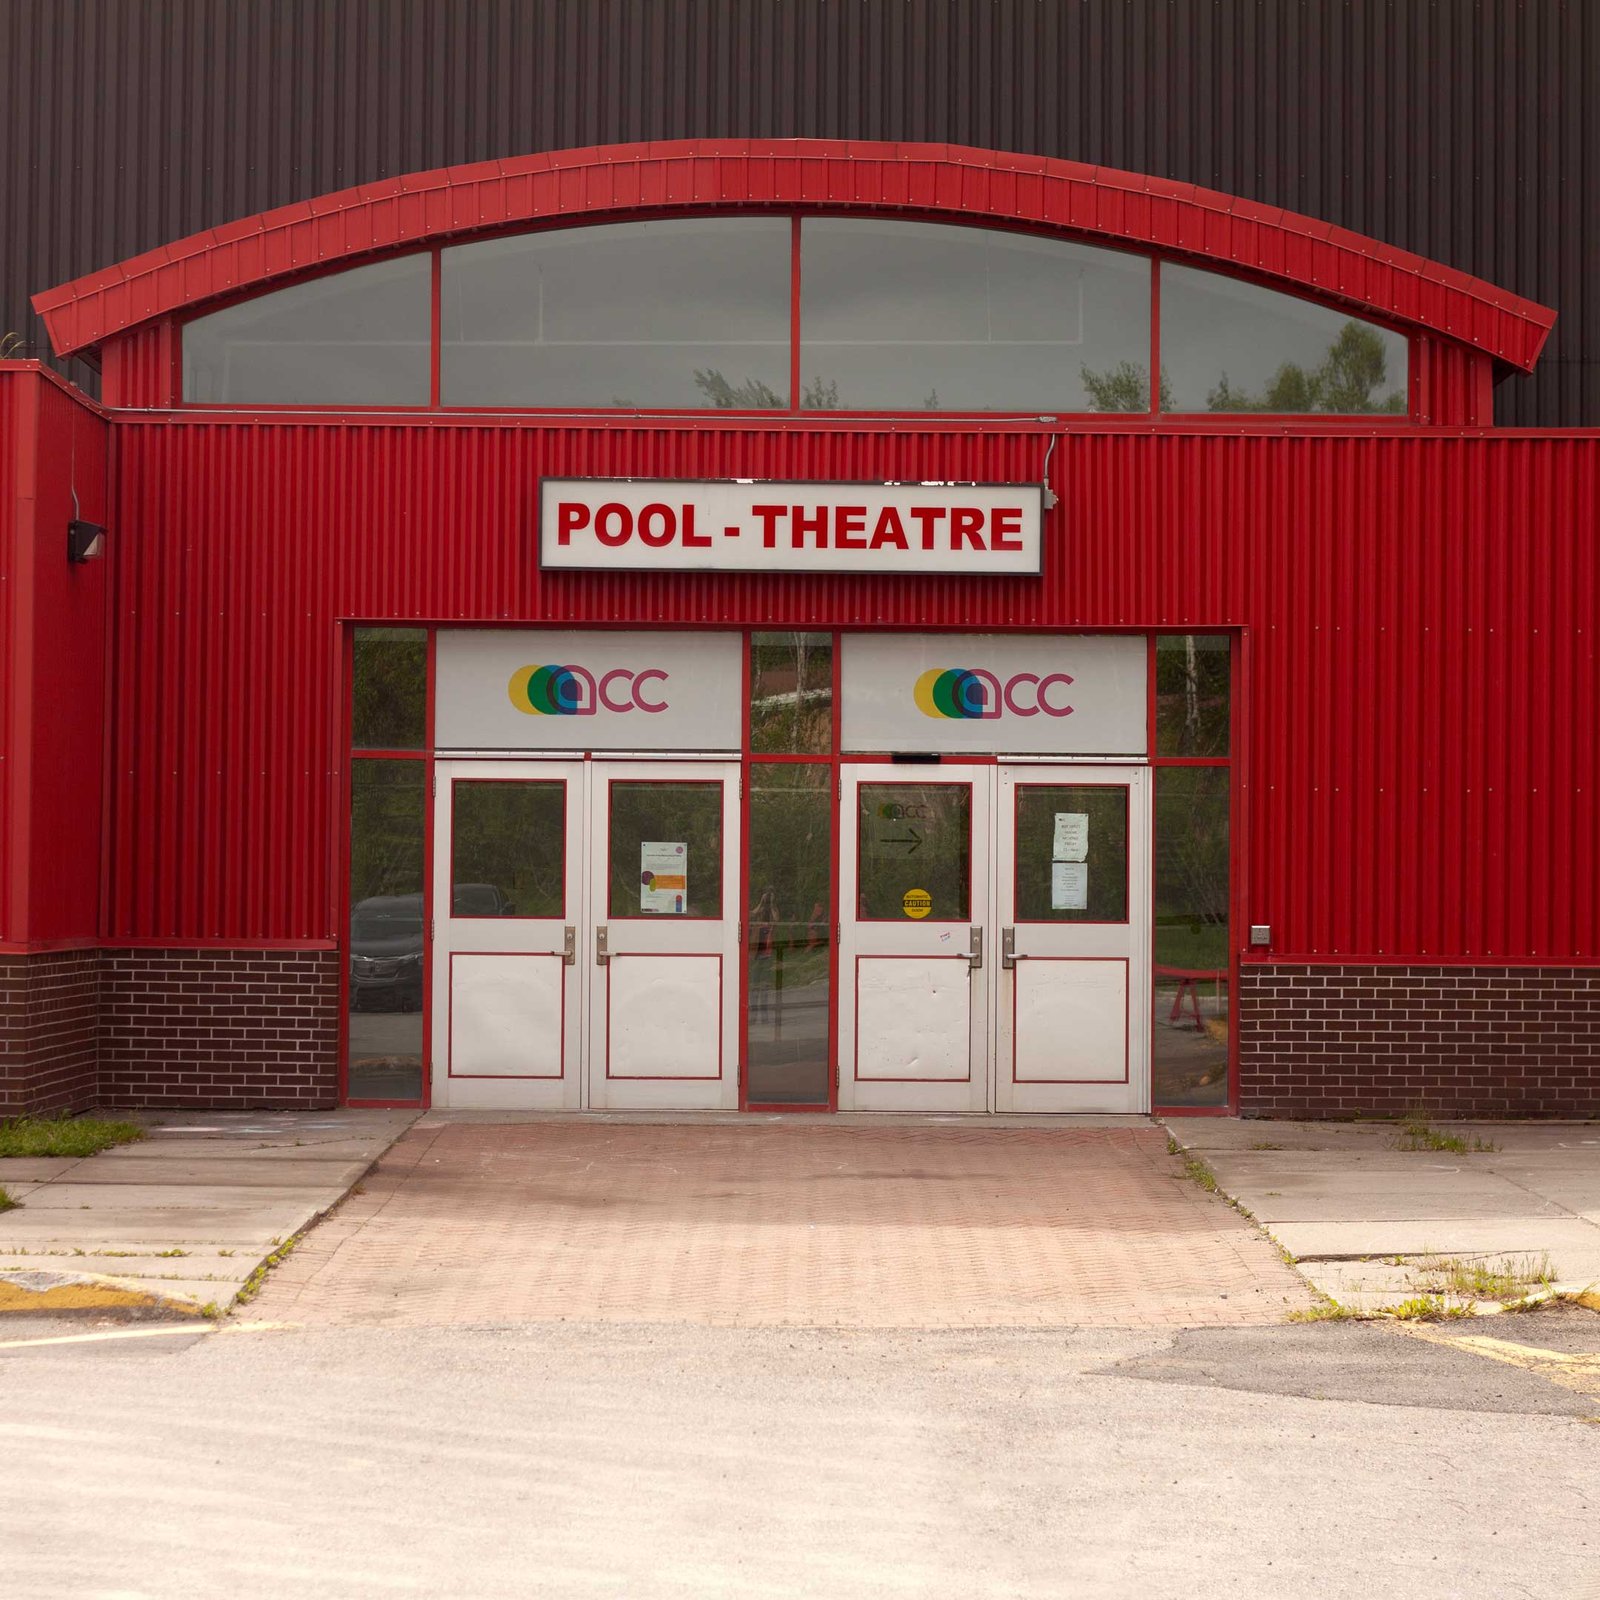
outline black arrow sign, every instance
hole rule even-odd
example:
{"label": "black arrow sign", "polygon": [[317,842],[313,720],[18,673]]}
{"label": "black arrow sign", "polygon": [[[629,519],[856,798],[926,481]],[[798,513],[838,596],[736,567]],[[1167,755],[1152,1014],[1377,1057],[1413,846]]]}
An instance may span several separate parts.
{"label": "black arrow sign", "polygon": [[922,842],[922,837],[915,828],[908,828],[908,836],[899,838],[885,838],[882,843],[888,845],[905,844],[909,845],[908,855],[915,852]]}

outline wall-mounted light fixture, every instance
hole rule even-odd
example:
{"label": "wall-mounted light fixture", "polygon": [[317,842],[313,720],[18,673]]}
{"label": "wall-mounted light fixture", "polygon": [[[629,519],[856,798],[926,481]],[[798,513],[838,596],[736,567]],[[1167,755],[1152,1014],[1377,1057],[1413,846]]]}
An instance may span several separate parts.
{"label": "wall-mounted light fixture", "polygon": [[103,526],[85,520],[76,519],[69,521],[68,538],[68,559],[70,563],[81,564],[97,558],[103,554],[106,530]]}

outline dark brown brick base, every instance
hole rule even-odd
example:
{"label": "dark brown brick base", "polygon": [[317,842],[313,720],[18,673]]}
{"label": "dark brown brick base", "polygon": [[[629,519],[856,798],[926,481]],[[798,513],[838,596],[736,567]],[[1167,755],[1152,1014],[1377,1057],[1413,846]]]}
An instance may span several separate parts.
{"label": "dark brown brick base", "polygon": [[0,956],[0,1117],[38,1112],[79,1111],[93,1106],[97,1099],[97,1022],[99,1007],[100,951],[87,949]]}
{"label": "dark brown brick base", "polygon": [[99,1098],[104,1105],[130,1108],[295,1109],[325,1108],[338,1103],[339,957],[335,951],[299,950],[279,951],[113,948],[102,951]]}
{"label": "dark brown brick base", "polygon": [[1239,999],[1241,1110],[1243,1116],[1316,1119],[1397,1114],[1417,1105],[1441,1115],[1469,1117],[1547,1117],[1600,1115],[1600,968],[1287,965],[1246,963],[1241,970]]}

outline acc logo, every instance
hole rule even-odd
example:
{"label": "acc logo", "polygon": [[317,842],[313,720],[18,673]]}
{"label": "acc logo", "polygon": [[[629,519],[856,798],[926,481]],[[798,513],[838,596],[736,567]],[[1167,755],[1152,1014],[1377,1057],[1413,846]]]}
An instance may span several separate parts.
{"label": "acc logo", "polygon": [[1061,672],[1042,676],[1019,672],[1003,682],[985,669],[931,669],[918,676],[913,695],[919,709],[928,717],[946,719],[997,719],[1007,712],[1024,718],[1042,713],[1059,718],[1072,714],[1072,705],[1050,703],[1049,692],[1054,685],[1071,686],[1074,678]]}
{"label": "acc logo", "polygon": [[512,705],[522,713],[533,715],[594,715],[600,709],[620,713],[638,710],[652,715],[668,709],[666,699],[649,698],[648,689],[651,684],[665,684],[669,674],[658,668],[636,672],[626,669],[611,669],[597,679],[582,666],[545,665],[520,667],[509,679],[508,694]]}

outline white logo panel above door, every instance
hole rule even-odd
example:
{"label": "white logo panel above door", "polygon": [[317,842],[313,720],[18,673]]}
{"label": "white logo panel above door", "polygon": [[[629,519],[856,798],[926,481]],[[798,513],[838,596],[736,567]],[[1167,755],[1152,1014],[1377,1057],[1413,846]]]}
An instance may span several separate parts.
{"label": "white logo panel above door", "polygon": [[440,630],[436,655],[435,745],[442,750],[676,750],[699,751],[738,750],[743,735],[742,637],[734,633],[619,632],[510,629]]}
{"label": "white logo panel above door", "polygon": [[926,751],[969,754],[1144,755],[1147,742],[1147,643],[1144,637],[1106,635],[846,634],[842,641],[842,739],[846,752]]}

